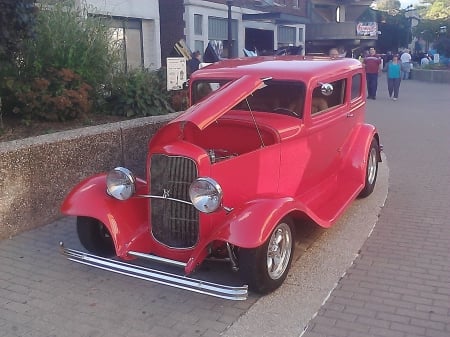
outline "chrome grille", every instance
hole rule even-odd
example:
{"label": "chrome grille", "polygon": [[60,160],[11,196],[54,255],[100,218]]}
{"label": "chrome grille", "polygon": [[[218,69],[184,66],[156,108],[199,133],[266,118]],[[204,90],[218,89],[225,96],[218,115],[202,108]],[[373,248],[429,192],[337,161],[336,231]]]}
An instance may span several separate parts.
{"label": "chrome grille", "polygon": [[[151,216],[151,230],[155,239],[168,246],[178,248],[186,248],[193,247],[197,242],[199,229],[198,225],[199,219],[198,211],[191,205],[166,199],[160,199],[150,198]],[[197,169],[196,164],[193,160],[183,157],[156,154],[151,156],[150,163],[150,174],[151,178],[150,185],[150,194],[154,195],[167,196],[171,198],[189,201],[189,187],[193,180],[197,179]]]}

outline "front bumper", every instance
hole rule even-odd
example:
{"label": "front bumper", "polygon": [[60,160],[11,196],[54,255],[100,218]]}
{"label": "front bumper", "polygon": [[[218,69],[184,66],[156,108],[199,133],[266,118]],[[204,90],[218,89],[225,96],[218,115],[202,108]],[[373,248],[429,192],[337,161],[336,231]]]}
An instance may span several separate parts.
{"label": "front bumper", "polygon": [[246,300],[248,296],[248,285],[236,287],[218,284],[171,273],[165,272],[115,260],[101,257],[83,252],[63,247],[63,243],[60,243],[61,249],[61,253],[66,256],[69,260],[86,265],[148,281],[194,292],[230,300]]}

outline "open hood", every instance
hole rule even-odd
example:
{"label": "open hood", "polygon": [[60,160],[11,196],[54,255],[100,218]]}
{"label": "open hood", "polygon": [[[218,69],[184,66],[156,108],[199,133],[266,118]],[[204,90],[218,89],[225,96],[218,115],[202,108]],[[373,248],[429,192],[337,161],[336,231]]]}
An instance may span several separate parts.
{"label": "open hood", "polygon": [[173,122],[190,122],[196,125],[200,130],[204,129],[223,115],[241,101],[260,88],[264,86],[263,79],[256,77],[247,75],[226,84],[221,88],[217,90],[203,100],[192,106],[183,114],[172,121]]}

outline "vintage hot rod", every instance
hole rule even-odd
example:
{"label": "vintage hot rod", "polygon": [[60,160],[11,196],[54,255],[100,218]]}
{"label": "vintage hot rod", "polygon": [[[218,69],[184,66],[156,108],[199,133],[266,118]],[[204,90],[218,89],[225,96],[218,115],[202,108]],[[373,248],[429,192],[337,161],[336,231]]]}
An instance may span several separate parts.
{"label": "vintage hot rod", "polygon": [[[293,256],[295,231],[306,219],[326,228],[333,224],[355,198],[369,196],[375,187],[381,150],[379,136],[375,127],[365,122],[366,97],[365,75],[361,62],[351,59],[333,59],[302,56],[274,56],[224,60],[207,66],[193,73],[189,81],[190,108],[160,129],[149,142],[145,177],[139,178],[124,166],[88,178],[76,186],[63,202],[61,209],[63,214],[77,217],[77,230],[80,241],[89,253],[63,247],[63,251],[71,260],[147,280],[228,299],[246,299],[248,289],[260,293],[268,293],[280,286],[287,276]],[[203,281],[189,276],[209,257],[228,261],[233,269],[241,274],[243,286],[232,286]],[[148,268],[128,260],[142,259],[180,267],[184,275]]]}

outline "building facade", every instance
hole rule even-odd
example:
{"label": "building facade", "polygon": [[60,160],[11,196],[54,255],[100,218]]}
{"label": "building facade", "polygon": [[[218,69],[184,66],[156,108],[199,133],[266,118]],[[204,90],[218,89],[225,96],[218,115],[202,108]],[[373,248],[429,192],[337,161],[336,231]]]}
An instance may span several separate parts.
{"label": "building facade", "polygon": [[159,4],[159,0],[148,0],[144,1],[140,0],[79,0],[87,5],[90,13],[96,15],[106,15],[111,17],[113,22],[112,27],[114,38],[119,42],[122,47],[124,62],[127,69],[136,68],[140,68],[157,69],[161,67],[161,53]]}
{"label": "building facade", "polygon": [[[127,68],[139,67],[156,69],[164,65],[167,57],[180,56],[174,47],[181,39],[190,51],[199,51],[203,54],[208,44],[212,45],[220,57],[241,57],[251,54],[273,54],[276,50],[290,46],[297,47],[301,54],[310,53],[326,53],[331,47],[339,47],[346,51],[346,57],[354,56],[355,51],[375,44],[378,33],[377,23],[369,8],[372,1],[362,0],[342,0],[338,1],[324,0],[141,0],[76,0],[88,5],[92,14],[112,16],[115,40],[122,42],[124,61]],[[231,35],[227,33],[231,26]]]}

